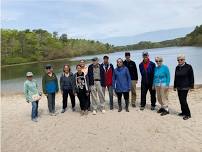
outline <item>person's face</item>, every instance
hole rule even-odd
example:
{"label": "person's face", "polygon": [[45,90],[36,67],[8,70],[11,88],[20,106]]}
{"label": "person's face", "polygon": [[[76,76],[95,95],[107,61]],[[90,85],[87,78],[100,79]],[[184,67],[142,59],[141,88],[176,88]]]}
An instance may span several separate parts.
{"label": "person's face", "polygon": [[156,58],[155,61],[157,65],[157,66],[161,66],[162,64],[162,60],[158,58]]}
{"label": "person's face", "polygon": [[183,65],[185,63],[185,59],[181,58],[178,58],[177,60],[179,65]]}
{"label": "person's face", "polygon": [[80,73],[82,72],[82,70],[81,66],[77,66],[77,72]]}
{"label": "person's face", "polygon": [[122,67],[123,65],[123,64],[122,60],[117,60],[117,63],[118,67]]}
{"label": "person's face", "polygon": [[85,62],[84,61],[80,61],[80,63],[81,67],[85,67]]}
{"label": "person's face", "polygon": [[64,66],[64,71],[65,73],[69,73],[69,67],[68,66]]}
{"label": "person's face", "polygon": [[53,68],[46,68],[46,72],[49,74],[53,72]]}
{"label": "person's face", "polygon": [[148,55],[144,55],[143,57],[143,61],[146,62],[148,61],[149,56]]}
{"label": "person's face", "polygon": [[93,65],[97,65],[98,64],[98,60],[94,61],[93,60]]}
{"label": "person's face", "polygon": [[128,55],[126,56],[125,57],[127,61],[130,60],[130,56]]}
{"label": "person's face", "polygon": [[104,59],[104,64],[108,64],[109,63],[109,59],[107,58]]}
{"label": "person's face", "polygon": [[29,76],[26,78],[30,81],[32,81],[33,77],[34,76]]}

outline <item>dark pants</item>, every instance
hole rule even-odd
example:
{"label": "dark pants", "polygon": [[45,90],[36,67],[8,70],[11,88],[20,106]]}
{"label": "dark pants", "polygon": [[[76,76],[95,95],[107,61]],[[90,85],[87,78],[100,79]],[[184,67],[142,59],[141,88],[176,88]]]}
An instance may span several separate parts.
{"label": "dark pants", "polygon": [[152,89],[152,86],[150,85],[145,85],[141,84],[141,107],[145,107],[146,103],[146,96],[149,89],[151,100],[151,106],[155,107],[156,105],[156,91]]}
{"label": "dark pants", "polygon": [[88,98],[90,98],[86,95],[86,91],[84,90],[80,90],[77,94],[78,98],[80,102],[80,106],[81,110],[85,110],[84,111],[88,109]]}
{"label": "dark pants", "polygon": [[47,100],[48,98],[48,108],[50,113],[54,113],[55,111],[55,93],[48,93]]}
{"label": "dark pants", "polygon": [[90,91],[89,94],[87,97],[88,97],[87,102],[87,107],[90,111],[90,104],[91,106],[90,97]]}
{"label": "dark pants", "polygon": [[125,107],[128,108],[129,102],[129,92],[116,92],[117,95],[119,108],[122,108],[122,103],[121,98],[122,100],[122,94],[124,97],[125,103]]}
{"label": "dark pants", "polygon": [[34,119],[38,117],[38,101],[33,101],[32,104],[32,108],[31,119]]}
{"label": "dark pants", "polygon": [[178,95],[181,107],[182,114],[186,116],[191,116],[191,115],[187,101],[187,98],[188,90],[176,90],[178,91]]}
{"label": "dark pants", "polygon": [[68,94],[70,96],[72,107],[73,109],[75,106],[75,97],[73,93],[73,90],[63,90],[63,109],[66,109],[67,108],[67,104]]}

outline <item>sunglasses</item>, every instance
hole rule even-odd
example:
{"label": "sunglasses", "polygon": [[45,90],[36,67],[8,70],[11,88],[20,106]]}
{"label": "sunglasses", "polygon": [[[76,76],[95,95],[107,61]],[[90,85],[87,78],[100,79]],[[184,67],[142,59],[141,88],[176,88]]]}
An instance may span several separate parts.
{"label": "sunglasses", "polygon": [[161,63],[163,61],[159,60],[154,61],[157,63]]}
{"label": "sunglasses", "polygon": [[179,62],[180,61],[184,61],[184,59],[178,59],[177,61]]}

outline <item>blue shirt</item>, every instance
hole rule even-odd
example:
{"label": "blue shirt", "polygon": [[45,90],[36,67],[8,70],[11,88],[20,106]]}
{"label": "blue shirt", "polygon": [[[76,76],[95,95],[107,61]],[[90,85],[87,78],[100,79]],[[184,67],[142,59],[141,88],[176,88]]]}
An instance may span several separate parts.
{"label": "blue shirt", "polygon": [[160,65],[162,66],[155,67],[154,74],[153,85],[156,86],[161,86],[168,87],[170,83],[170,73],[168,67],[165,65]]}

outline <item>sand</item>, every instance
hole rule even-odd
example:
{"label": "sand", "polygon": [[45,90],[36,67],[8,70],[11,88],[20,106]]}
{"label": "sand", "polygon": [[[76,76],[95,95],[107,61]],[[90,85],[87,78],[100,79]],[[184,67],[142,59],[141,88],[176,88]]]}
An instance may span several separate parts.
{"label": "sand", "polygon": [[[154,111],[150,111],[150,102],[147,101],[147,107],[144,111],[140,111],[139,108],[134,108],[130,107],[130,112],[128,113],[124,110],[120,113],[117,112],[117,100],[115,97],[115,108],[113,111],[107,110],[105,114],[99,112],[96,116],[89,112],[88,116],[80,116],[79,109],[79,105],[77,100],[77,112],[72,112],[70,107],[67,112],[63,114],[60,113],[62,104],[62,98],[60,93],[57,94],[56,99],[56,107],[58,114],[57,116],[49,116],[47,109],[47,101],[44,95],[39,104],[39,111],[40,117],[37,123],[31,121],[30,115],[31,109],[31,104],[26,103],[23,94],[7,95],[3,95],[1,101],[2,122],[1,123],[1,148],[2,152],[202,152],[202,89],[197,89],[189,94],[188,99],[189,104],[192,114],[192,118],[186,121],[185,121],[176,114],[180,111],[180,107],[176,92],[171,90],[169,94],[169,104],[171,114],[162,117]],[[139,102],[140,91],[138,90],[137,93]],[[69,101],[68,107],[71,106]]]}

